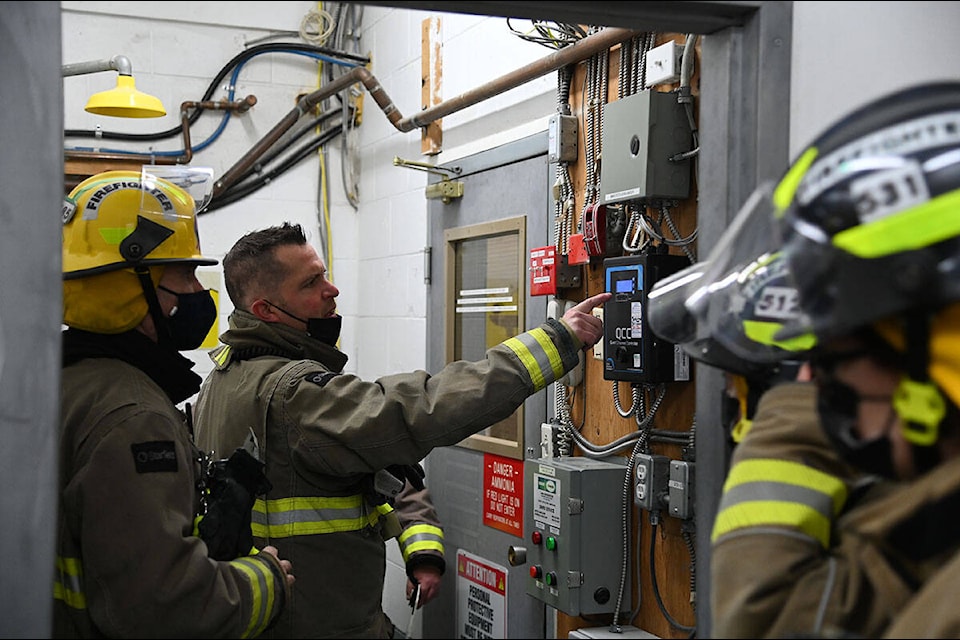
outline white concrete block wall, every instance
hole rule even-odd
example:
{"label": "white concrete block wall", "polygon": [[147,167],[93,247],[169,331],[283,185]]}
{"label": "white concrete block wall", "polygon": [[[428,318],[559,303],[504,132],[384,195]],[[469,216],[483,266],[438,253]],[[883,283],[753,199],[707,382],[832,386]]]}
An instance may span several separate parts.
{"label": "white concrete block wall", "polygon": [[960,29],[960,2],[922,2],[900,3],[800,1],[794,3],[794,33],[792,54],[790,150],[793,158],[826,126],[857,107],[892,91],[917,83],[944,80],[956,81],[960,76],[960,50],[955,35]]}

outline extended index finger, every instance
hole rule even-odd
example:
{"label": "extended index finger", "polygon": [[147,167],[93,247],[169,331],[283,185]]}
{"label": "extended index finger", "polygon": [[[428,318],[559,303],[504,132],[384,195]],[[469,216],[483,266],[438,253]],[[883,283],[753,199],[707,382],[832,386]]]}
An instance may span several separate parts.
{"label": "extended index finger", "polygon": [[584,313],[590,313],[592,309],[602,304],[610,299],[613,294],[609,292],[602,292],[585,299],[573,307],[572,310],[578,311]]}

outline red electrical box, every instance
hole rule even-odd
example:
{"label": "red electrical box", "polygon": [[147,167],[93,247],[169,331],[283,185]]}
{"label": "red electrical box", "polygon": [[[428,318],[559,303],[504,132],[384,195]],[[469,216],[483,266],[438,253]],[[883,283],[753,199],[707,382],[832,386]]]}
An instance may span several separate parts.
{"label": "red electrical box", "polygon": [[587,250],[584,234],[578,233],[570,235],[568,243],[569,247],[567,255],[568,259],[568,264],[573,265],[577,265],[588,264],[590,260],[590,255]]}
{"label": "red electrical box", "polygon": [[530,274],[530,296],[547,295],[555,295],[557,290],[557,274],[556,247],[552,245],[531,249],[530,254],[529,268]]}

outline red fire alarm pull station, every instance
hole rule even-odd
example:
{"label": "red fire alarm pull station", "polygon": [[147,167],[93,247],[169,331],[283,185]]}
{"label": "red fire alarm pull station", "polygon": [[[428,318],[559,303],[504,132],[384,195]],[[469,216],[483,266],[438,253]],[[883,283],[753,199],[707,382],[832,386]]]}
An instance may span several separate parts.
{"label": "red fire alarm pull station", "polygon": [[556,247],[552,245],[531,249],[530,254],[530,296],[547,295],[555,295],[557,290],[557,278]]}

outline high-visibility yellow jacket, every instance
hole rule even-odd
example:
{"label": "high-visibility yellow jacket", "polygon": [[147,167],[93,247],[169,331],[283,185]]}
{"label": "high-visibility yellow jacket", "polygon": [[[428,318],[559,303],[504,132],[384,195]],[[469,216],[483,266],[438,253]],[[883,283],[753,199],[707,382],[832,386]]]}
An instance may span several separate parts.
{"label": "high-visibility yellow jacket", "polygon": [[80,349],[65,337],[65,353],[81,351],[61,372],[61,423],[59,438],[59,508],[56,567],[54,578],[54,637],[175,638],[254,637],[276,618],[284,603],[286,584],[277,560],[267,554],[239,558],[228,563],[209,559],[206,545],[193,533],[201,502],[197,486],[200,463],[184,417],[166,392],[183,388],[182,377],[192,375],[194,392],[201,379],[189,369],[194,365],[178,354],[163,352],[144,335],[135,331],[119,336],[86,336]]}
{"label": "high-visibility yellow jacket", "polygon": [[[195,423],[198,447],[222,457],[241,445],[251,429],[259,442],[272,490],[253,507],[254,542],[274,544],[293,564],[296,579],[292,602],[270,633],[276,637],[383,638],[392,633],[392,625],[380,609],[385,567],[385,540],[398,534],[407,521],[371,491],[372,474],[393,464],[418,464],[434,447],[451,445],[511,415],[527,397],[561,377],[577,363],[582,343],[564,322],[553,320],[491,348],[480,362],[453,362],[434,375],[421,371],[385,376],[372,382],[342,372],[347,359],[341,351],[282,324],[264,322],[239,309],[230,316],[230,328],[220,337],[224,344],[211,352],[215,367],[202,386],[196,406]],[[443,534],[436,522],[426,522],[417,530],[408,529],[401,537],[405,558],[415,551],[437,551]]]}
{"label": "high-visibility yellow jacket", "polygon": [[960,521],[956,515],[960,502],[960,458],[947,461],[913,482],[882,481],[856,472],[840,459],[822,431],[817,418],[815,386],[810,383],[790,383],[775,387],[761,399],[750,431],[735,450],[712,532],[711,571],[711,637],[731,638],[838,637],[960,637],[960,609],[954,604],[960,583]]}

